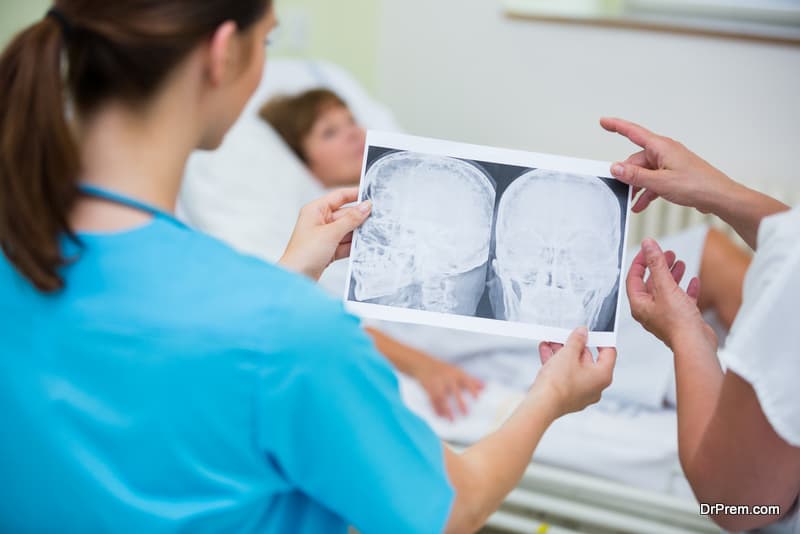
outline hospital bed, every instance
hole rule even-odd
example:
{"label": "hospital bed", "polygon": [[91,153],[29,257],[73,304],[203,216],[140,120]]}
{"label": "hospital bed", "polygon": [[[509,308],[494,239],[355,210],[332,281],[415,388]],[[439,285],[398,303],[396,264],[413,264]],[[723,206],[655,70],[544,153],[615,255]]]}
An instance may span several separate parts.
{"label": "hospital bed", "polygon": [[[603,533],[642,533],[719,532],[707,518],[701,516],[678,464],[675,414],[655,412],[650,417],[651,428],[638,422],[618,425],[622,432],[607,438],[605,457],[594,455],[591,466],[584,460],[598,449],[597,438],[579,423],[559,422],[548,432],[520,483],[488,523],[485,532],[548,533],[596,532]],[[270,96],[280,93],[294,93],[314,86],[330,87],[346,100],[360,122],[371,129],[400,130],[389,110],[375,101],[344,70],[325,62],[275,59],[267,63],[266,76],[251,101],[217,153],[197,153],[190,159],[177,213],[193,225],[232,244],[236,248],[274,262],[279,257],[291,233],[299,206],[321,194],[323,190],[271,129],[257,117],[258,107]],[[645,235],[657,237],[702,222],[722,227],[720,223],[696,212],[658,201],[643,215],[636,218],[628,242],[635,243]],[[427,417],[437,431],[457,448],[467,445],[474,435],[436,426],[435,418]],[[636,433],[653,441],[641,440],[643,454],[627,454],[625,446],[637,441]],[[503,418],[496,412],[484,420],[480,435]],[[404,397],[421,395],[400,378]],[[513,408],[513,393],[501,391],[497,394],[510,396],[505,408]],[[776,196],[794,201],[786,191],[778,191]],[[346,269],[345,262],[338,262],[331,270]],[[332,279],[341,279],[341,273],[333,273]],[[612,416],[600,413],[597,418]]]}
{"label": "hospital bed", "polygon": [[718,528],[706,518],[699,515],[697,504],[690,500],[641,489],[564,469],[534,462],[528,467],[520,484],[506,499],[501,509],[490,518],[484,532],[538,533],[561,534],[582,532],[672,534],[691,532],[719,532]]}

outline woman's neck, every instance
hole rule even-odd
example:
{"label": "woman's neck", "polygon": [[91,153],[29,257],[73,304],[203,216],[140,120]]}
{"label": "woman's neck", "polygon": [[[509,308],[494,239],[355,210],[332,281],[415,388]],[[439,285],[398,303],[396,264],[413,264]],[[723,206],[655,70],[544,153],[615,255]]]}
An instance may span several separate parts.
{"label": "woman's neck", "polygon": [[[169,212],[174,210],[186,161],[198,142],[199,125],[192,123],[193,114],[177,90],[154,99],[145,109],[135,110],[120,104],[110,104],[99,110],[80,127],[79,142],[83,167],[79,182],[111,190],[117,193],[135,198]],[[89,197],[81,197],[72,214],[72,227],[77,230],[118,230],[140,224],[150,216],[131,209]]]}

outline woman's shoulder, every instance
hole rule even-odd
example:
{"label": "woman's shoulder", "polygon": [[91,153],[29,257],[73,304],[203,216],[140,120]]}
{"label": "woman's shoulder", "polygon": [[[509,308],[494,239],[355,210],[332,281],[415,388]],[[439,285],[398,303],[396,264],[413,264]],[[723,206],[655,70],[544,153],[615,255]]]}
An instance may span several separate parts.
{"label": "woman's shoulder", "polygon": [[298,304],[302,302],[310,306],[330,304],[326,294],[308,277],[288,270],[277,264],[237,250],[230,245],[214,237],[195,230],[188,229],[186,256],[192,258],[192,263],[187,270],[194,272],[193,277],[201,277],[213,285],[217,291],[231,291],[237,294],[243,292],[251,296],[252,300],[260,302],[267,300],[274,305]]}
{"label": "woman's shoulder", "polygon": [[[756,253],[749,271],[745,285],[756,285],[771,284],[773,280],[784,278],[786,283],[796,280],[795,275],[800,264],[800,250],[796,245],[800,235],[800,208],[796,208],[765,218],[759,228]],[[764,288],[759,286],[756,292],[761,293]]]}
{"label": "woman's shoulder", "polygon": [[190,244],[192,263],[187,269],[187,282],[196,288],[201,287],[206,297],[197,303],[222,314],[226,321],[238,324],[260,340],[278,349],[282,342],[289,342],[293,345],[329,343],[334,337],[343,339],[361,328],[358,319],[347,313],[341,301],[330,296],[315,282],[303,275],[288,271],[280,266],[238,251],[211,236],[190,230]]}
{"label": "woman's shoulder", "polygon": [[760,250],[764,245],[771,246],[779,245],[788,240],[794,242],[800,232],[800,206],[786,211],[764,218],[759,228],[757,244]]}
{"label": "woman's shoulder", "polygon": [[[311,362],[330,351],[332,346],[352,348],[364,342],[359,320],[345,311],[342,301],[331,297],[311,279],[259,258],[238,251],[226,243],[194,229],[156,222],[148,231],[124,238],[96,241],[106,246],[89,247],[84,261],[79,262],[69,281],[75,291],[90,289],[100,297],[115,320],[135,318],[135,323],[159,332],[160,336],[174,335],[188,343],[202,342],[207,349],[241,350],[243,354],[259,354],[279,356],[278,361],[286,361],[287,356]],[[115,298],[107,298],[112,288]]]}

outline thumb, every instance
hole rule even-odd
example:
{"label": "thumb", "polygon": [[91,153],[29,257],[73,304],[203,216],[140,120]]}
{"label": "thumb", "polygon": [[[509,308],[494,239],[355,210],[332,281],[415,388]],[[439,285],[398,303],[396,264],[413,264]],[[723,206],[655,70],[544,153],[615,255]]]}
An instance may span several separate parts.
{"label": "thumb", "polygon": [[696,303],[699,296],[700,290],[700,281],[698,277],[693,277],[689,283],[686,291],[689,297]]}
{"label": "thumb", "polygon": [[617,357],[617,352],[615,348],[611,347],[604,347],[598,349],[598,353],[597,364],[608,369],[611,373],[615,365]]}
{"label": "thumb", "polygon": [[363,223],[369,215],[371,210],[371,201],[364,201],[358,205],[351,207],[338,210],[334,216],[335,220],[327,225],[328,230],[333,233],[338,242],[342,239],[349,233],[353,231]]}
{"label": "thumb", "polygon": [[617,357],[617,352],[615,348],[609,347],[598,349],[597,368],[600,372],[603,382],[603,389],[612,384],[614,369]]}
{"label": "thumb", "polygon": [[651,187],[658,179],[658,172],[630,163],[620,162],[612,164],[611,172],[614,177],[620,181],[638,188],[642,188],[646,189]]}
{"label": "thumb", "polygon": [[584,325],[575,329],[570,335],[562,351],[566,351],[578,358],[583,352],[588,338],[588,330]]}
{"label": "thumb", "polygon": [[675,284],[664,254],[658,244],[653,239],[645,239],[642,243],[642,247],[647,265],[655,287],[658,288],[665,288]]}
{"label": "thumb", "polygon": [[546,364],[549,359],[554,355],[553,349],[550,343],[542,341],[538,347],[540,356],[540,360],[542,364]]}

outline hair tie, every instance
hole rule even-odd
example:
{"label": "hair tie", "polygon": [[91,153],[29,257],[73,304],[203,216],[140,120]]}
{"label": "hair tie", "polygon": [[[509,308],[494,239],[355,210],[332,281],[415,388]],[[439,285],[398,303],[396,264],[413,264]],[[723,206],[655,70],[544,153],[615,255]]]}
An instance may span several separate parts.
{"label": "hair tie", "polygon": [[60,26],[65,38],[70,37],[74,29],[72,25],[64,14],[57,8],[53,7],[47,12],[46,17],[50,17],[54,19]]}

